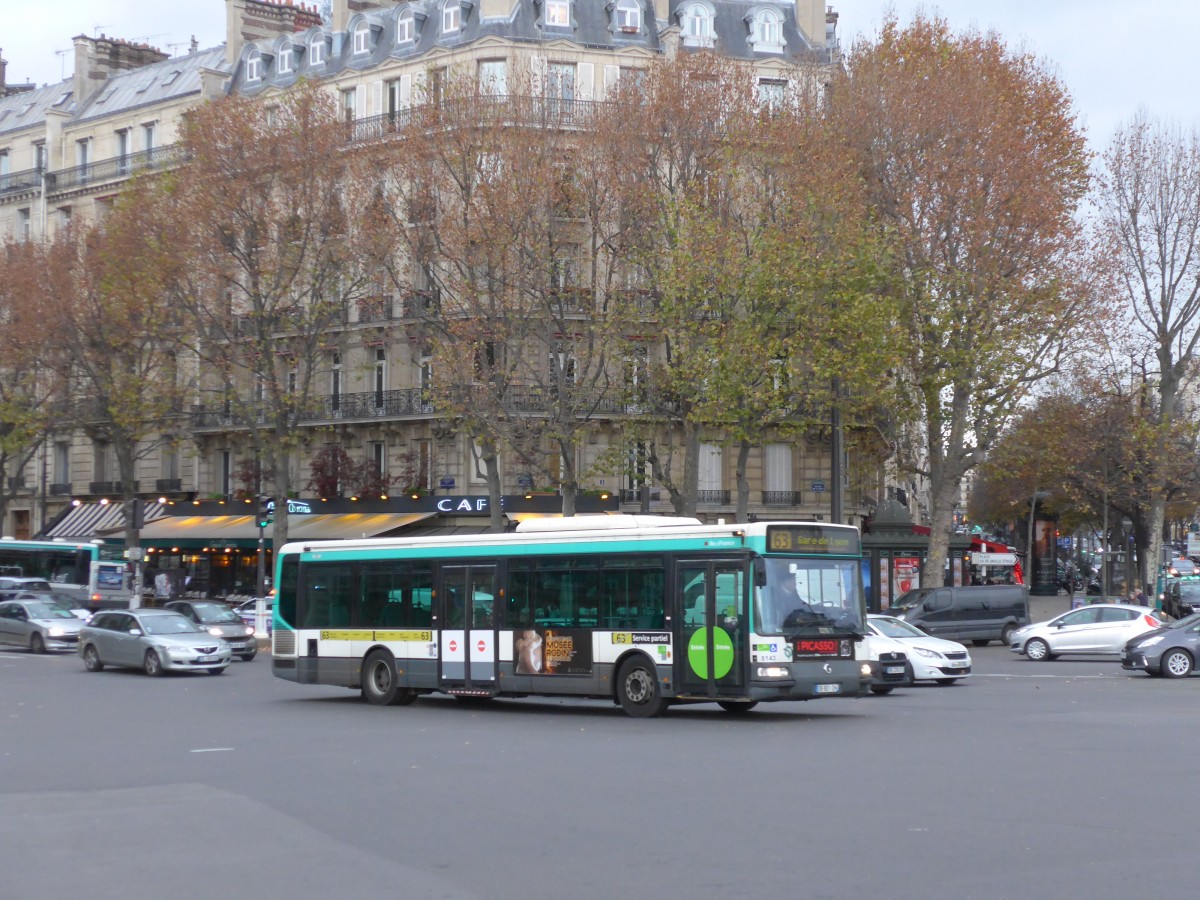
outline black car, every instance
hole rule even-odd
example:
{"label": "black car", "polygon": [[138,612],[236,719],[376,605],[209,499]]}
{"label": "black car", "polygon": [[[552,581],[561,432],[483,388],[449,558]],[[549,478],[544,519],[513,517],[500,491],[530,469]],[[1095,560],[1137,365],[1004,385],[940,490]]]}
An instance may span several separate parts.
{"label": "black car", "polygon": [[1122,668],[1145,671],[1148,675],[1175,678],[1187,677],[1194,671],[1200,651],[1200,612],[1139,635],[1125,644],[1121,654]]}

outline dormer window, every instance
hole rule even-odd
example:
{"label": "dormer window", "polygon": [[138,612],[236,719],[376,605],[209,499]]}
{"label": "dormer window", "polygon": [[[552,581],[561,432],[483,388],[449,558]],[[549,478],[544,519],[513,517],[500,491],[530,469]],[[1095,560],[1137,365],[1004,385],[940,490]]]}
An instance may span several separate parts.
{"label": "dormer window", "polygon": [[309,46],[309,66],[323,66],[325,62],[326,54],[325,40],[323,35],[319,34],[312,39]]}
{"label": "dormer window", "polygon": [[714,42],[714,10],[708,3],[697,0],[683,6],[679,13],[680,18],[683,42],[685,46],[698,47],[711,47]]}
{"label": "dormer window", "polygon": [[260,52],[254,51],[247,57],[246,64],[246,80],[252,82],[261,80],[262,76],[262,58]]}
{"label": "dormer window", "polygon": [[359,23],[354,30],[353,35],[353,48],[352,53],[355,55],[366,54],[370,49],[370,27],[365,21]]}
{"label": "dormer window", "polygon": [[548,27],[561,27],[566,28],[570,27],[570,0],[545,0],[544,17],[544,25]]}
{"label": "dormer window", "polygon": [[640,31],[642,12],[637,0],[617,0],[613,12],[615,25],[618,31],[625,33],[636,33]]}
{"label": "dormer window", "polygon": [[446,0],[442,10],[442,34],[455,33],[460,32],[462,25],[462,21],[460,0]]}
{"label": "dormer window", "polygon": [[406,9],[400,13],[397,20],[396,37],[396,43],[399,44],[411,43],[415,38],[415,27],[413,11],[410,9]]}
{"label": "dormer window", "polygon": [[756,52],[781,52],[784,48],[782,17],[778,10],[770,8],[763,8],[747,17],[750,28],[750,42],[752,50]]}
{"label": "dormer window", "polygon": [[286,74],[291,73],[293,68],[291,44],[285,44],[279,48],[277,58],[278,62],[277,67],[278,74]]}

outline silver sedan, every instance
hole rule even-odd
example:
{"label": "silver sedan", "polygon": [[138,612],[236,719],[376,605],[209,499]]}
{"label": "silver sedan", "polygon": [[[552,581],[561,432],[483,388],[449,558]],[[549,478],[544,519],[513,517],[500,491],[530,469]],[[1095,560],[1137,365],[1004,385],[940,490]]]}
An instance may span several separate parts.
{"label": "silver sedan", "polygon": [[80,631],[78,651],[88,671],[96,672],[108,665],[142,668],[148,675],[159,676],[169,671],[202,670],[214,675],[222,674],[231,661],[231,650],[226,642],[210,634],[177,612],[160,609],[98,611]]}
{"label": "silver sedan", "polygon": [[12,600],[0,603],[0,644],[25,648],[34,653],[43,653],[49,650],[72,650],[76,648],[79,631],[84,624],[82,619],[53,603],[36,600]]}

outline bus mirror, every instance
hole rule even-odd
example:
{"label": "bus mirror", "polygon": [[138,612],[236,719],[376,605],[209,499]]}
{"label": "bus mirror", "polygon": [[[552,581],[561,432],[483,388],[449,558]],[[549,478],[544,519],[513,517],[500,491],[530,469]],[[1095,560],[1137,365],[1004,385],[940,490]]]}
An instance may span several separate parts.
{"label": "bus mirror", "polygon": [[755,557],[752,562],[753,572],[753,584],[757,587],[765,587],[767,583],[767,576],[765,560],[761,557]]}

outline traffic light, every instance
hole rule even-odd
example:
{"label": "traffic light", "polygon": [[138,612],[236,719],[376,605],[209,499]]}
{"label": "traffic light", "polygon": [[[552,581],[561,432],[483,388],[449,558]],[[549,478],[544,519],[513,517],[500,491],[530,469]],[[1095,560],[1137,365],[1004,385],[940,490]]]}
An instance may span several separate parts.
{"label": "traffic light", "polygon": [[258,495],[257,500],[256,525],[260,528],[265,528],[271,525],[273,521],[273,499],[266,495]]}
{"label": "traffic light", "polygon": [[144,526],[144,505],[141,499],[135,498],[130,500],[126,501],[123,512],[127,525],[135,530],[141,530]]}

